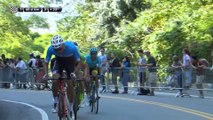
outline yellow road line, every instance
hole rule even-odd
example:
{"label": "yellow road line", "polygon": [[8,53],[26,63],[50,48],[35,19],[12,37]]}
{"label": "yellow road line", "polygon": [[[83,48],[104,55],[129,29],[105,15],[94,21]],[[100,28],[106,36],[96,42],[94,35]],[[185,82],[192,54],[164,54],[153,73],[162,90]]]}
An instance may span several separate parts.
{"label": "yellow road line", "polygon": [[119,97],[105,96],[101,96],[104,98],[117,99],[121,100],[125,100],[134,102],[138,102],[147,104],[154,105],[167,108],[175,110],[180,111],[187,113],[193,114],[207,119],[208,120],[213,120],[213,115],[208,113],[202,112],[200,111],[187,108],[173,105],[163,103],[151,101],[142,100],[127,98]]}

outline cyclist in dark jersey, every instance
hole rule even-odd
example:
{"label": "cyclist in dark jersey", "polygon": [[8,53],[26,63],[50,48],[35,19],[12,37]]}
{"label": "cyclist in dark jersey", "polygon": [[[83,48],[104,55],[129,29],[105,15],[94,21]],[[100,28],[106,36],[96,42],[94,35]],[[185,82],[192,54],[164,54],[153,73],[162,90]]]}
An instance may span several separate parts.
{"label": "cyclist in dark jersey", "polygon": [[[63,40],[60,35],[56,35],[52,38],[51,45],[48,49],[44,66],[45,70],[45,76],[47,79],[48,75],[48,66],[52,55],[55,55],[56,59],[55,65],[53,69],[53,77],[57,79],[58,78],[62,76],[63,70],[65,70],[67,74],[67,77],[70,78],[67,82],[68,88],[67,86],[67,91],[70,104],[70,112],[73,113],[73,93],[74,91],[73,86],[73,82],[70,77],[70,74],[75,72],[75,67],[76,63],[74,62],[79,62],[80,60],[80,54],[78,48],[73,44],[74,43],[69,41],[65,42]],[[52,93],[53,91],[54,101],[54,107],[52,111],[53,112],[57,112],[56,109],[57,104],[58,100],[57,96],[58,88],[58,82],[57,80],[53,80]],[[80,68],[80,64],[77,64],[76,68],[77,70],[79,66]]]}

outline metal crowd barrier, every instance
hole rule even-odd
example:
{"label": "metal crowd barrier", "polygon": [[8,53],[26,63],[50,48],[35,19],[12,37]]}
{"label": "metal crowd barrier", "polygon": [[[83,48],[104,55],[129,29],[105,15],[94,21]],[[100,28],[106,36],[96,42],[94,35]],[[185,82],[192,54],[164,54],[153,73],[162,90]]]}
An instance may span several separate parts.
{"label": "metal crowd barrier", "polygon": [[37,89],[43,89],[40,87],[44,87],[46,83],[43,82],[42,79],[44,72],[43,68],[35,69],[30,68],[26,69],[21,69],[17,70],[7,67],[6,68],[0,69],[0,81],[1,87],[4,87],[4,84],[9,84],[9,86],[14,88]]}
{"label": "metal crowd barrier", "polygon": [[[139,71],[140,72],[138,67],[122,68],[117,67],[115,68],[108,68],[106,73],[104,75],[106,79],[105,81],[105,85],[107,89],[107,91],[110,91],[111,92],[114,87],[117,86],[122,89],[124,87],[128,87],[133,93],[138,92],[139,88],[143,87],[144,88],[153,88],[163,90],[175,90],[184,89],[187,83],[185,76],[185,71],[183,68],[181,73],[182,79],[182,83],[181,88],[178,84],[178,81],[177,76],[174,69],[171,67],[166,67],[158,68],[160,67],[154,68],[157,70],[156,75],[157,80],[156,81],[156,85],[155,87],[151,87],[149,81],[148,82],[149,76],[149,72],[148,68],[145,68],[146,80],[143,86],[140,85],[139,75]],[[196,78],[197,72],[196,70],[192,70],[192,81],[190,82],[191,84],[189,89],[194,90],[200,90],[209,91],[213,91],[213,70],[212,71],[210,67],[204,69],[204,77],[203,84],[204,88],[202,89],[200,89],[196,88]],[[124,86],[122,83],[122,75],[129,76],[128,85],[129,86]],[[117,83],[117,85],[114,84],[115,80]],[[115,77],[113,77],[113,73]]]}
{"label": "metal crowd barrier", "polygon": [[[121,89],[124,87],[128,87],[129,90],[132,91],[132,94],[138,91],[141,87],[146,88],[152,88],[149,83],[148,78],[149,80],[149,72],[148,68],[144,68],[144,71],[146,75],[146,80],[142,87],[140,84],[139,76],[139,72],[140,72],[138,67],[121,68],[117,67],[119,68],[105,68],[105,75],[104,73],[105,79],[105,85],[107,89],[105,90],[109,91],[113,91],[111,90],[114,89],[115,83],[116,81],[117,85],[115,85]],[[8,67],[1,69],[0,70],[0,85],[5,84],[9,84],[19,89],[20,85],[25,85],[26,88],[35,89],[42,89],[41,87],[47,86],[48,83],[45,83],[41,80],[44,74],[44,72],[43,68],[35,69],[30,68],[23,70],[15,71],[17,70]],[[159,67],[155,69],[157,70],[156,75],[157,80],[156,81],[156,85],[154,88],[162,90],[176,90],[183,89],[186,83],[184,74],[185,70],[182,71],[182,87],[178,86],[178,82],[177,77],[173,68],[169,67],[163,67],[159,68]],[[213,91],[213,69],[212,71],[210,67],[205,69],[204,73],[204,77],[203,84],[204,88],[201,90],[212,91]],[[192,78],[191,85],[190,89],[195,90],[200,90],[195,86],[196,82],[196,77],[197,71],[193,70],[192,74]],[[128,80],[126,86],[123,85],[123,79]]]}

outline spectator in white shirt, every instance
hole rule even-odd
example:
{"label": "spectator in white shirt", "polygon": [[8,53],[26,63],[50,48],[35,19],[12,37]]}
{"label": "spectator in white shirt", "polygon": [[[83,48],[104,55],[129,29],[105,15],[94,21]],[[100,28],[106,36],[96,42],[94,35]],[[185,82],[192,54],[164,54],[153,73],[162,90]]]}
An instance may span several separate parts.
{"label": "spectator in white shirt", "polygon": [[105,80],[104,76],[107,71],[108,67],[107,69],[107,53],[106,55],[105,50],[103,47],[100,49],[101,55],[100,53],[99,57],[101,61],[102,73],[103,76],[101,80],[102,87],[103,85],[101,92],[105,92],[106,91],[106,87]]}
{"label": "spectator in white shirt", "polygon": [[24,70],[28,68],[27,67],[25,63],[20,56],[18,59],[18,61],[15,68],[17,69],[15,70],[19,73],[17,74],[22,74],[27,73],[25,71],[27,70]]}

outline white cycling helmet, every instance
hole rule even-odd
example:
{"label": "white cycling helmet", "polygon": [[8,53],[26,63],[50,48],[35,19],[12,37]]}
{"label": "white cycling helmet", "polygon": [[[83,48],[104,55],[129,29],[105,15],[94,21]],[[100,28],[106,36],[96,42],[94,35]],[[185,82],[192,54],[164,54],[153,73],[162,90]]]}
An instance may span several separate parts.
{"label": "white cycling helmet", "polygon": [[51,44],[54,49],[56,49],[60,48],[63,44],[64,43],[62,37],[59,35],[55,35],[52,39]]}

